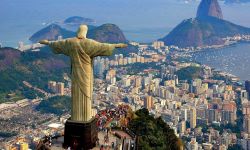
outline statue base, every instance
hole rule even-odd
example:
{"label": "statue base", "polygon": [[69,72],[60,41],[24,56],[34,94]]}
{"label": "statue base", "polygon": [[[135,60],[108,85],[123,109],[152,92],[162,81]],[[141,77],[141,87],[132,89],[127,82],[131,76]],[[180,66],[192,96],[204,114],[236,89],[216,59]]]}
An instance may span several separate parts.
{"label": "statue base", "polygon": [[93,148],[96,146],[96,142],[98,138],[97,124],[97,120],[98,119],[94,118],[87,122],[81,122],[77,121],[67,120],[65,124],[64,139],[63,148],[67,148],[66,149],[69,147],[73,150],[88,150]]}

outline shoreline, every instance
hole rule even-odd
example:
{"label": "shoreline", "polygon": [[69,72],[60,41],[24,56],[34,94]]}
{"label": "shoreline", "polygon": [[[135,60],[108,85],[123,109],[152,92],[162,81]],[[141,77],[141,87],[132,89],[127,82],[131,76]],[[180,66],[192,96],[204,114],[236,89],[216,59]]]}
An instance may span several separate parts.
{"label": "shoreline", "polygon": [[[223,50],[226,50],[228,48],[233,48],[238,46],[239,45],[246,44],[250,44],[250,41],[241,41],[228,45],[227,45],[223,47],[217,48],[203,49],[198,51],[184,52],[180,52],[184,54],[188,54],[192,55],[189,57],[192,58],[193,56],[193,55],[201,53],[212,52],[214,51],[215,52]],[[202,65],[206,65],[212,68],[213,69],[215,69],[213,70],[220,73],[218,74],[224,74],[224,76],[229,76],[227,77],[238,79],[238,82],[243,82],[243,83],[248,80],[250,79],[243,79],[239,76],[241,75],[235,75],[234,71],[231,72],[233,73],[231,73],[227,71],[223,70],[223,68],[216,66],[218,67],[214,66],[211,66],[211,64],[205,63],[194,58],[193,61],[194,61]],[[244,74],[249,74],[247,73],[246,73]],[[235,67],[237,67],[236,65]]]}
{"label": "shoreline", "polygon": [[218,50],[225,48],[234,46],[240,44],[249,44],[250,42],[250,40],[239,40],[241,41],[236,41],[229,44],[221,45],[215,45],[214,47],[206,48],[207,47],[198,49],[192,50],[191,51],[190,48],[182,48],[184,49],[190,49],[185,51],[186,50],[181,50],[179,51],[187,54],[190,53],[201,52],[205,51]]}

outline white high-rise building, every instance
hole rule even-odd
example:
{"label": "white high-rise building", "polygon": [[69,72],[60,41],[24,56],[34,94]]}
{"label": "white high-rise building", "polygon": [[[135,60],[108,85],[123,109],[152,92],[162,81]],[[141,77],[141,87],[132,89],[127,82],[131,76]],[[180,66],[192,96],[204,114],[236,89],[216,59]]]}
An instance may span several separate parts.
{"label": "white high-rise building", "polygon": [[62,40],[63,38],[63,36],[58,36],[58,40]]}
{"label": "white high-rise building", "polygon": [[64,95],[64,84],[65,83],[59,82],[57,84],[57,93],[60,95]]}
{"label": "white high-rise building", "polygon": [[24,47],[24,43],[23,42],[19,42],[18,47],[18,49],[23,49]]}
{"label": "white high-rise building", "polygon": [[241,100],[245,99],[249,99],[248,94],[249,93],[245,90],[242,90],[241,93]]}
{"label": "white high-rise building", "polygon": [[187,109],[181,109],[181,119],[185,121],[187,121],[188,117],[187,116],[188,112],[187,114]]}
{"label": "white high-rise building", "polygon": [[243,127],[244,131],[248,133],[249,135],[250,133],[250,117],[249,116],[245,116],[243,120]]}
{"label": "white high-rise building", "polygon": [[182,120],[184,121],[179,122],[178,125],[178,129],[179,133],[184,134],[184,133],[186,129],[186,121]]}
{"label": "white high-rise building", "polygon": [[196,107],[195,109],[194,107],[190,109],[190,128],[195,128],[196,126]]}
{"label": "white high-rise building", "polygon": [[156,41],[152,43],[152,47],[154,47],[154,49],[160,49],[160,48],[165,46],[164,42],[162,41]]}

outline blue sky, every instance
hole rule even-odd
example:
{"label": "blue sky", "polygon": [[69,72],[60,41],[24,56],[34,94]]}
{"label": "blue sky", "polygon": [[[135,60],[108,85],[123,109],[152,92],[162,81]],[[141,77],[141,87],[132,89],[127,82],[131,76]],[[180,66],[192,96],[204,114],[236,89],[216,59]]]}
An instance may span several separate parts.
{"label": "blue sky", "polygon": [[[184,19],[195,17],[196,12],[199,1],[187,3],[181,0],[0,0],[0,17],[1,21],[0,28],[0,42],[8,43],[13,43],[13,38],[16,41],[26,41],[30,35],[43,27],[42,24],[43,22],[47,23],[57,21],[62,21],[68,17],[76,15],[95,19],[98,24],[107,23],[115,23],[123,29],[130,38],[134,38],[140,40],[152,40],[158,37],[167,34],[168,31],[178,24]],[[221,5],[225,18],[233,22],[250,27],[250,21],[249,17],[250,11],[250,4],[245,4],[227,5],[221,4]],[[152,32],[147,35],[136,38],[139,32]]]}

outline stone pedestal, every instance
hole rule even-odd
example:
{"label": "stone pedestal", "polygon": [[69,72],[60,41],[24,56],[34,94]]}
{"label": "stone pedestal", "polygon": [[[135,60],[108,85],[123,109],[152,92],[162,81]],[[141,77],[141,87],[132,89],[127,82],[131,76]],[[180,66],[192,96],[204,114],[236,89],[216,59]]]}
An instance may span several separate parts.
{"label": "stone pedestal", "polygon": [[93,118],[88,122],[81,122],[69,120],[66,121],[64,135],[64,140],[63,147],[66,148],[70,147],[71,149],[72,150],[88,150],[93,148],[94,147],[95,147],[98,136],[97,125],[97,119]]}

